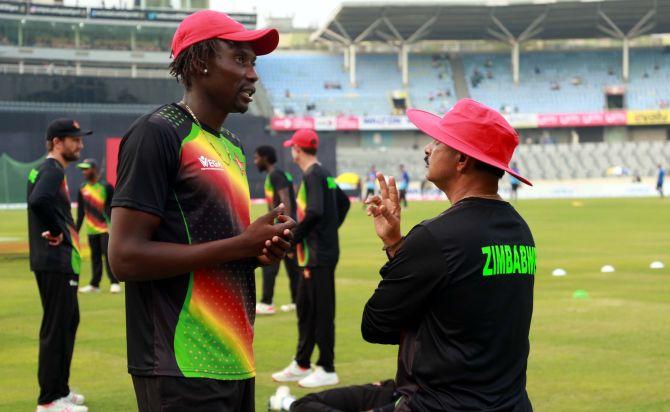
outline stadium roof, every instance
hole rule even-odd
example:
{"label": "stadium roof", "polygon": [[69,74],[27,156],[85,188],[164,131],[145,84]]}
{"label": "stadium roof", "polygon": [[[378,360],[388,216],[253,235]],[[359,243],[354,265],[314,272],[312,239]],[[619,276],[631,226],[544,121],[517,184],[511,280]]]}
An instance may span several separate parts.
{"label": "stadium roof", "polygon": [[470,40],[495,39],[505,41],[521,41],[533,39],[547,39],[634,38],[644,34],[670,33],[670,0],[493,0],[427,1],[417,2],[387,0],[383,2],[345,2],[337,8],[325,25],[312,35],[312,40],[333,41],[347,45],[365,41],[374,41],[412,43],[422,40]]}

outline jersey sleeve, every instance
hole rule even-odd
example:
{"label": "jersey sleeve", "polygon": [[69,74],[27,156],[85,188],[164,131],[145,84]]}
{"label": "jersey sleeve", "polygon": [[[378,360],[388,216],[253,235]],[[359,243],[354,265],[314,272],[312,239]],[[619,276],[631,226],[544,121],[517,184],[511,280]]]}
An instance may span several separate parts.
{"label": "jersey sleeve", "polygon": [[38,178],[32,191],[28,199],[28,206],[35,214],[48,230],[52,236],[57,236],[62,233],[63,229],[58,224],[58,218],[55,209],[56,196],[64,178],[64,174],[63,170],[53,167],[46,167],[39,173]]}
{"label": "jersey sleeve", "polygon": [[114,194],[114,189],[112,185],[108,183],[105,184],[106,194],[106,198],[104,208],[104,212],[108,219],[111,217],[111,206]]}
{"label": "jersey sleeve", "polygon": [[84,218],[84,200],[81,188],[78,190],[77,199],[77,218],[75,226],[76,226],[76,231],[79,232],[83,224]]}
{"label": "jersey sleeve", "polygon": [[440,283],[446,281],[446,262],[435,239],[424,226],[419,225],[410,231],[394,258],[387,263],[380,271],[382,280],[364,308],[361,326],[362,335],[365,340],[373,343],[396,344],[400,342],[401,331],[408,329],[412,322],[420,318],[430,300],[430,296],[438,287]]}
{"label": "jersey sleeve", "polygon": [[324,214],[324,207],[326,184],[322,181],[323,177],[319,174],[315,173],[311,173],[305,177],[305,181],[307,194],[306,210],[306,214],[310,213],[319,218]]}
{"label": "jersey sleeve", "polygon": [[272,185],[273,189],[277,191],[288,187],[290,183],[286,177],[282,172],[275,170],[270,175],[270,181]]}
{"label": "jersey sleeve", "polygon": [[320,176],[315,173],[306,174],[304,183],[307,194],[307,198],[305,214],[304,218],[299,223],[294,231],[294,241],[298,243],[308,236],[310,232],[314,229],[319,221],[323,217],[324,209],[325,185]]}
{"label": "jersey sleeve", "polygon": [[117,184],[114,197],[111,206],[129,208],[153,214],[162,217],[171,185],[179,168],[179,146],[177,134],[171,126],[145,120],[133,126],[123,139],[120,145],[117,175]]}

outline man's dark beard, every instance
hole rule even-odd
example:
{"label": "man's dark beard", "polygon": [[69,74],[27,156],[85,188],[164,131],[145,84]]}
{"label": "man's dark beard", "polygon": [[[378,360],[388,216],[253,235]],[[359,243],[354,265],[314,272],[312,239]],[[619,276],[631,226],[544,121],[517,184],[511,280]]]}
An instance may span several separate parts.
{"label": "man's dark beard", "polygon": [[63,154],[62,152],[62,156],[66,161],[71,162],[73,162],[79,159],[80,157],[80,155],[75,152],[71,152],[71,153],[64,152]]}

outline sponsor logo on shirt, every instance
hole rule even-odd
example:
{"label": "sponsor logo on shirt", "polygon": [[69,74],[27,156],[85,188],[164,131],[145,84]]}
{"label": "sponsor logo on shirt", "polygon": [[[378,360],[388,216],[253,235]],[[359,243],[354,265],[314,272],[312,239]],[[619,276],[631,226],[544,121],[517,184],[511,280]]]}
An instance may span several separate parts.
{"label": "sponsor logo on shirt", "polygon": [[222,164],[218,161],[211,159],[208,158],[203,155],[202,155],[198,157],[198,159],[202,166],[201,170],[223,170],[222,168]]}

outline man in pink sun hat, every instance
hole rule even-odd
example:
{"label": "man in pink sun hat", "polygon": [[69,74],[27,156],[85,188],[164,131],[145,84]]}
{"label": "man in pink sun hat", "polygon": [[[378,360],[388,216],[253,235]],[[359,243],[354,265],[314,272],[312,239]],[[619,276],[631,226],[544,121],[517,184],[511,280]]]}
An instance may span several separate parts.
{"label": "man in pink sun hat", "polygon": [[275,29],[249,30],[223,13],[204,9],[186,17],[176,31],[172,44],[171,74],[185,87],[182,101],[167,104],[138,119],[124,136],[119,151],[117,188],[112,203],[112,219],[109,249],[110,262],[118,279],[125,281],[128,369],[131,375],[140,412],[165,411],[254,411],[255,366],[253,348],[253,326],[255,318],[255,267],[281,261],[290,246],[295,222],[284,214],[284,206],[280,205],[255,221],[250,221],[249,187],[246,174],[246,159],[241,140],[222,126],[230,113],[245,113],[249,108],[258,78],[255,68],[256,56],[269,53],[277,47],[278,35]]}
{"label": "man in pink sun hat", "polygon": [[528,336],[532,314],[534,277],[536,270],[535,244],[529,227],[513,207],[497,194],[499,181],[506,171],[527,185],[531,183],[508,166],[519,141],[517,133],[499,113],[473,100],[463,98],[442,118],[421,110],[409,109],[407,114],[412,123],[435,140],[425,146],[426,178],[446,194],[452,205],[440,215],[424,221],[403,236],[400,229],[401,209],[395,179],[377,175],[382,194],[368,199],[368,214],[374,218],[375,230],[382,241],[389,260],[380,271],[382,280],[365,307],[361,326],[364,339],[372,343],[399,344],[396,390],[402,396],[395,407],[395,411],[465,410],[530,411],[532,407],[526,391],[526,373],[529,344]]}

